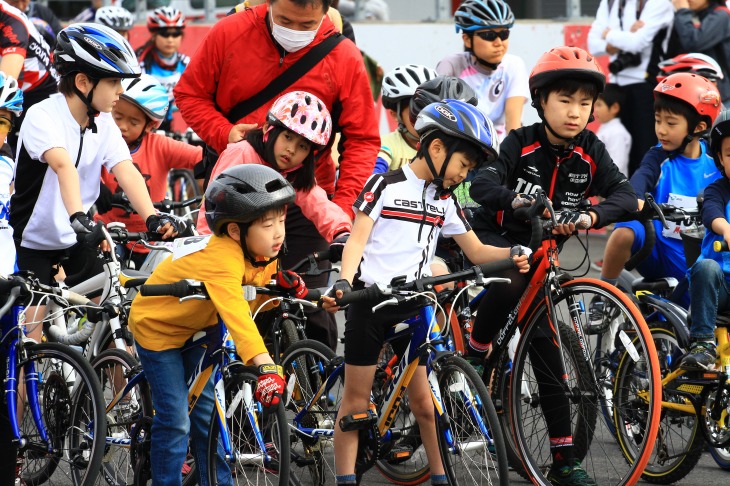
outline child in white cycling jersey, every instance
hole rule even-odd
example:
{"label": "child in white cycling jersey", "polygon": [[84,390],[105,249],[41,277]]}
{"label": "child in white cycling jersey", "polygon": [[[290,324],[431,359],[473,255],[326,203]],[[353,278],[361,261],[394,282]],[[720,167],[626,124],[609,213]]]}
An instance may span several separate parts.
{"label": "child in white cycling jersey", "polygon": [[[522,247],[500,249],[482,244],[471,229],[451,191],[463,181],[469,171],[497,158],[495,135],[491,122],[476,108],[461,101],[448,100],[429,105],[420,112],[415,124],[421,143],[416,159],[410,164],[388,173],[372,175],[354,205],[356,216],[352,234],[343,251],[341,277],[328,294],[340,296],[354,288],[360,288],[377,283],[389,283],[393,277],[405,275],[410,281],[427,275],[439,234],[454,238],[471,262],[484,263],[519,254]],[[377,360],[388,328],[403,319],[416,315],[420,306],[410,303],[394,308],[389,306],[373,313],[371,304],[353,303],[349,308],[345,330],[345,374],[344,393],[338,414],[339,418],[367,410]],[[438,450],[433,407],[424,366],[420,366],[409,386],[409,405],[418,422],[431,469],[432,484],[448,484]],[[335,427],[335,453],[338,484],[355,484],[355,463],[358,439],[358,431],[345,431]],[[521,272],[528,272],[527,256],[514,256],[515,264]],[[333,297],[323,297],[323,307],[332,312],[339,310]]]}
{"label": "child in white cycling jersey", "polygon": [[0,72],[0,138],[3,142],[0,152],[0,253],[2,257],[0,261],[0,276],[6,276],[16,271],[16,252],[13,240],[13,230],[9,223],[10,199],[15,172],[15,163],[14,156],[6,140],[7,135],[13,128],[15,119],[23,112],[23,94],[16,80],[12,77]]}
{"label": "child in white cycling jersey", "polygon": [[[202,158],[202,148],[158,134],[154,132],[164,120],[169,105],[167,90],[153,77],[143,73],[139,78],[126,79],[121,82],[124,90],[112,111],[112,116],[131,154],[133,164],[143,176],[151,199],[155,202],[162,201],[166,196],[169,171],[173,169],[192,169]],[[111,207],[112,194],[123,192],[115,176],[104,168],[102,172],[102,184],[100,190],[100,195],[95,204],[99,214],[96,219],[107,223],[115,221],[124,223],[130,232],[146,231],[145,221],[137,214],[129,214],[123,209]],[[149,252],[146,248],[130,243],[125,250],[120,248],[123,258],[130,258],[136,268],[140,268]]]}
{"label": "child in white cycling jersey", "polygon": [[381,95],[382,105],[398,123],[397,130],[381,137],[381,148],[373,172],[375,174],[397,169],[403,165],[410,163],[415,156],[419,138],[412,124],[409,105],[411,99],[419,85],[438,76],[433,69],[419,65],[411,64],[400,66],[385,74],[382,82]]}
{"label": "child in white cycling jersey", "polygon": [[508,54],[509,38],[515,18],[508,4],[503,0],[464,0],[458,8],[454,15],[457,31],[461,31],[464,44],[464,52],[453,54],[440,61],[436,67],[438,74],[461,77],[474,89],[479,98],[479,107],[494,123],[500,141],[512,130],[522,126],[521,120],[524,106],[529,98],[528,77],[524,63],[520,57]]}

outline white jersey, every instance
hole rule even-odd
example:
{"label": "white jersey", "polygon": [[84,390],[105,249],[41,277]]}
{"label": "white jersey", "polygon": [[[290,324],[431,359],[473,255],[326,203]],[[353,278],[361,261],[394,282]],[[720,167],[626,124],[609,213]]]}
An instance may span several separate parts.
{"label": "white jersey", "polygon": [[[6,276],[15,272],[16,260],[16,252],[13,237],[13,232],[12,228],[9,224],[10,186],[14,177],[14,173],[15,161],[4,153],[0,153],[0,276]],[[10,152],[9,148],[6,144],[3,148]]]}
{"label": "white jersey", "polygon": [[525,104],[530,97],[528,82],[528,76],[524,62],[521,58],[510,54],[505,54],[502,61],[495,70],[491,71],[478,64],[469,52],[462,52],[448,56],[439,62],[435,69],[439,75],[455,76],[462,79],[474,89],[479,99],[478,107],[494,124],[500,140],[506,136],[505,129],[505,104],[507,99],[515,97],[524,97]]}
{"label": "white jersey", "polygon": [[408,164],[397,170],[371,176],[352,207],[356,212],[361,211],[375,221],[363,253],[362,259],[355,278],[368,286],[374,283],[389,284],[394,277],[403,276],[409,281],[430,275],[430,265],[435,253],[439,234],[449,237],[468,232],[471,228],[455,198],[434,199],[437,187],[417,177]]}
{"label": "white jersey", "polygon": [[117,163],[131,159],[130,152],[110,113],[101,113],[95,120],[97,132],[81,128],[72,115],[64,96],[58,92],[31,107],[28,111],[21,127],[18,147],[15,192],[12,198],[11,224],[15,232],[15,238],[21,240],[21,247],[39,250],[59,250],[68,248],[76,244],[76,235],[72,228],[62,199],[57,175],[47,164],[43,154],[53,148],[64,148],[78,170],[83,211],[87,212],[98,198],[102,166],[110,171]]}

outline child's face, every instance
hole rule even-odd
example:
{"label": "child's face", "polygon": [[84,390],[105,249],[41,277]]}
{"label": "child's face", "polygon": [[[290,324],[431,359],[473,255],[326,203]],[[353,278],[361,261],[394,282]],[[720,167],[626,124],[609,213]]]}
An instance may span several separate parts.
{"label": "child's face", "polygon": [[113,108],[118,101],[120,96],[124,91],[121,83],[121,79],[115,78],[104,78],[99,80],[94,90],[92,101],[92,106],[100,112],[107,113],[111,112]]}
{"label": "child's face", "polygon": [[[540,100],[544,115],[545,120],[554,131],[562,137],[569,138],[575,138],[586,126],[593,107],[593,99],[590,95],[579,90],[572,94],[563,93],[556,91],[549,93],[546,101]],[[553,136],[548,129],[547,133],[551,143],[560,144],[566,143],[564,140],[557,139],[553,140]]]}
{"label": "child's face", "polygon": [[412,124],[410,120],[410,114],[409,103],[404,102],[401,110],[401,117],[403,121],[404,126],[405,126],[409,133],[418,139],[418,134]]}
{"label": "child's face", "polygon": [[167,57],[171,56],[179,50],[182,39],[182,29],[176,28],[171,28],[169,29],[164,29],[154,34],[155,41],[154,39],[156,49],[164,56]]}
{"label": "child's face", "polygon": [[684,139],[688,134],[688,123],[684,116],[665,111],[657,111],[655,114],[655,129],[656,135],[663,149],[667,151],[672,151],[676,150],[681,146]]}
{"label": "child's face", "polygon": [[689,8],[694,11],[701,11],[709,7],[710,1],[708,0],[688,0]]}
{"label": "child's face", "polygon": [[597,121],[601,123],[606,123],[618,116],[618,104],[614,103],[610,108],[602,98],[598,98],[595,103],[593,113]]}
{"label": "child's face", "polygon": [[290,130],[283,130],[279,135],[274,145],[274,154],[276,158],[276,163],[280,171],[284,171],[296,168],[302,165],[304,159],[308,156],[311,151],[311,142],[302,136]]}
{"label": "child's face", "polygon": [[112,115],[123,136],[125,142],[129,145],[133,143],[146,131],[148,119],[144,112],[132,103],[124,99],[120,98],[114,107]]}
{"label": "child's face", "polygon": [[285,225],[286,211],[271,211],[263,218],[256,221],[249,226],[245,239],[248,250],[254,257],[264,257],[269,259],[277,256],[283,244],[285,235]]}
{"label": "child's face", "polygon": [[7,135],[11,129],[13,124],[14,116],[10,111],[4,108],[0,108],[0,142],[5,140]]}
{"label": "child's face", "polygon": [[726,177],[730,178],[730,137],[725,137],[722,141],[720,153],[716,156],[719,161],[723,167]]}
{"label": "child's face", "polygon": [[496,28],[475,32],[471,38],[466,34],[461,35],[466,48],[472,48],[474,55],[480,59],[489,63],[497,64],[501,62],[508,49],[509,43],[509,39],[502,40],[498,35],[493,41],[483,39],[480,35],[484,35],[490,31],[495,32],[509,31],[509,29],[503,28]]}
{"label": "child's face", "polygon": [[[469,160],[464,153],[458,151],[453,153],[448,163],[446,171],[444,175],[443,188],[448,189],[449,187],[456,186],[465,180],[469,171],[476,167],[476,163]],[[446,159],[447,151],[440,139],[434,139],[429,146],[429,152],[437,172],[440,173],[442,166]]]}

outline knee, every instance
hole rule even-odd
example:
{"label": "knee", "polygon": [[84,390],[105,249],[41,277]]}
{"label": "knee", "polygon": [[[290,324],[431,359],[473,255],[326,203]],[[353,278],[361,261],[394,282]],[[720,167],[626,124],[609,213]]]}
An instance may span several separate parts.
{"label": "knee", "polygon": [[162,412],[156,411],[153,424],[154,428],[166,430],[180,436],[190,434],[190,421],[187,412],[187,406],[182,409],[172,411]]}
{"label": "knee", "polygon": [[409,403],[410,409],[416,419],[420,422],[433,420],[434,414],[433,402],[431,401],[430,397],[420,397],[416,399],[409,398]]}
{"label": "knee", "polygon": [[720,265],[717,261],[709,259],[704,259],[695,263],[692,267],[690,273],[691,281],[698,282],[706,282],[709,280],[722,280],[724,277],[723,271]]}
{"label": "knee", "polygon": [[635,234],[631,229],[625,228],[616,228],[612,233],[609,239],[610,244],[618,248],[626,249],[630,249],[634,242],[635,238]]}

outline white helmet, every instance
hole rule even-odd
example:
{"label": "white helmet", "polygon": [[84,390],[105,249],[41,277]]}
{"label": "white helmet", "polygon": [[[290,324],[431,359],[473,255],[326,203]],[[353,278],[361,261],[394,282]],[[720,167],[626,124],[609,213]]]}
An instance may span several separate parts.
{"label": "white helmet", "polygon": [[407,98],[412,97],[419,85],[438,76],[435,70],[421,65],[410,64],[408,65],[400,66],[390,71],[384,76],[382,84],[382,99],[383,107],[397,111],[399,102]]}
{"label": "white helmet", "polygon": [[126,31],[131,29],[134,23],[134,18],[131,12],[122,7],[116,6],[103,6],[96,11],[95,20],[96,22],[107,26],[117,31]]}
{"label": "white helmet", "polygon": [[121,82],[125,91],[120,97],[135,105],[149,117],[153,124],[154,129],[159,127],[167,114],[170,103],[167,91],[153,76],[146,74],[142,74],[139,78],[125,79]]}

